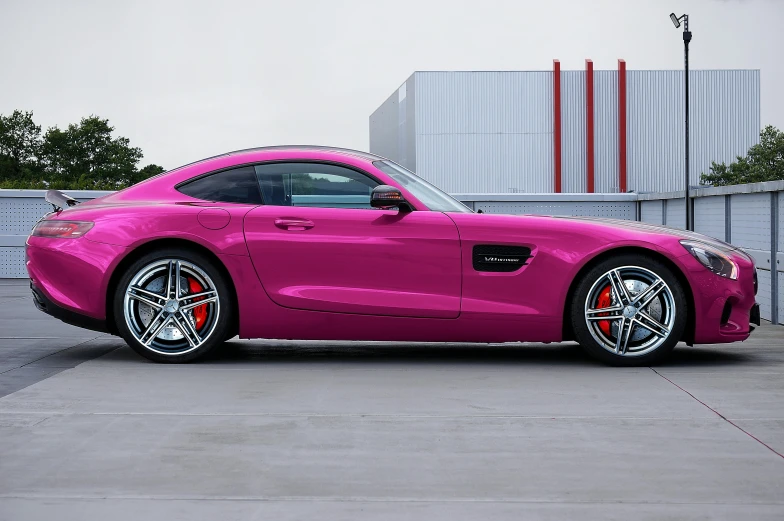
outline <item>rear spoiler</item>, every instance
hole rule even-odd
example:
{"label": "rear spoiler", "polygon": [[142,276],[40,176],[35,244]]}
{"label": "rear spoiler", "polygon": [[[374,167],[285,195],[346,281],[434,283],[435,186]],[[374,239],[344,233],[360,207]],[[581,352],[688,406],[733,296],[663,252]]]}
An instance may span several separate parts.
{"label": "rear spoiler", "polygon": [[48,190],[45,195],[45,200],[54,206],[54,211],[62,210],[79,204],[80,202],[57,190]]}

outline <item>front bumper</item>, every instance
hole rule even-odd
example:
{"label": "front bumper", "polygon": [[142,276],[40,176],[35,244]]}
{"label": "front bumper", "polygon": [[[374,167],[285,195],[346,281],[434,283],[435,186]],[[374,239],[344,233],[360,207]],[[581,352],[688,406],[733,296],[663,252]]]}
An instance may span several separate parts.
{"label": "front bumper", "polygon": [[752,307],[750,311],[750,320],[749,318],[750,323],[759,326],[761,325],[760,307],[758,303],[755,303]]}
{"label": "front bumper", "polygon": [[752,259],[741,252],[732,252],[731,257],[738,266],[739,272],[737,281],[721,277],[708,270],[689,254],[679,258],[690,283],[695,304],[694,336],[692,342],[698,344],[728,343],[747,339],[754,328],[752,324],[760,325],[759,307],[756,301],[756,268]]}

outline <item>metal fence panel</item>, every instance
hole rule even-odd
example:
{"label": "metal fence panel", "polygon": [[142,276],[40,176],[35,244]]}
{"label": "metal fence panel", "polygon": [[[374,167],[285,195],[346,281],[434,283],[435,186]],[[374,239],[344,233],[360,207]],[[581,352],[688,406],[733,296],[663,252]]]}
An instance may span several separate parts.
{"label": "metal fence panel", "polygon": [[662,206],[662,202],[659,200],[652,200],[650,201],[641,201],[641,221],[644,222],[659,225],[663,223]]}
{"label": "metal fence panel", "polygon": [[758,292],[756,296],[756,300],[759,304],[761,317],[767,320],[771,320],[771,273],[769,270],[757,269],[758,281]]}
{"label": "metal fence panel", "polygon": [[725,196],[715,196],[713,197],[703,197],[694,199],[694,231],[722,240],[726,240],[725,235]]}
{"label": "metal fence panel", "polygon": [[782,195],[782,192],[779,192],[778,199],[778,236],[777,251],[784,252],[784,195]]}
{"label": "metal fence panel", "polygon": [[732,195],[732,206],[731,233],[732,243],[737,246],[770,252],[771,243],[771,234],[770,193],[736,194]]}
{"label": "metal fence panel", "polygon": [[778,275],[778,324],[784,324],[784,271],[779,270]]}
{"label": "metal fence panel", "polygon": [[8,247],[0,246],[0,278],[25,278],[28,276],[25,264],[24,246]]}
{"label": "metal fence panel", "polygon": [[670,227],[684,229],[685,227],[685,204],[683,199],[669,199],[666,203],[666,211],[665,224]]}
{"label": "metal fence panel", "polygon": [[474,208],[487,213],[520,215],[527,214],[562,216],[585,216],[634,220],[636,213],[636,202],[599,202],[595,203],[583,202],[483,202],[479,201],[474,203]]}

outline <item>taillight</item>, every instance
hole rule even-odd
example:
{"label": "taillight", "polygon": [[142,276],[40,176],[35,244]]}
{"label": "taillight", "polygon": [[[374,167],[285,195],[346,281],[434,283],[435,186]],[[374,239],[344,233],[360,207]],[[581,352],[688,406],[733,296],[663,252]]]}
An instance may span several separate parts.
{"label": "taillight", "polygon": [[76,238],[80,237],[90,230],[95,223],[92,222],[66,221],[60,220],[47,220],[38,222],[31,233],[32,236],[56,238]]}

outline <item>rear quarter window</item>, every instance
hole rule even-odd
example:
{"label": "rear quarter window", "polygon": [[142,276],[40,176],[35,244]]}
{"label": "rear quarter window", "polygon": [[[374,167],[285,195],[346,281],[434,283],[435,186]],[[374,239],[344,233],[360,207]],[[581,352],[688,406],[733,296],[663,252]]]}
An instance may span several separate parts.
{"label": "rear quarter window", "polygon": [[253,166],[245,166],[219,172],[189,181],[177,187],[177,191],[194,198],[214,202],[241,203],[259,205],[263,203],[255,171]]}

